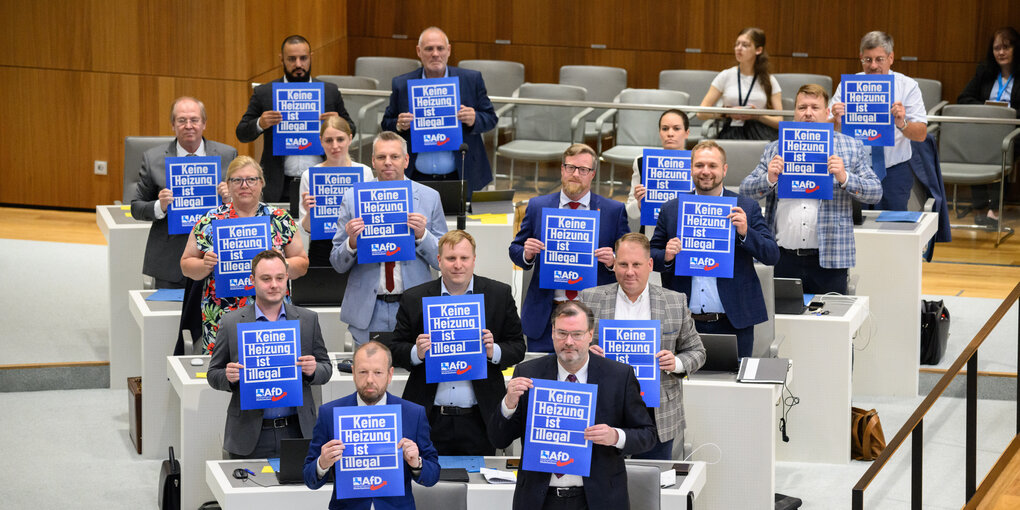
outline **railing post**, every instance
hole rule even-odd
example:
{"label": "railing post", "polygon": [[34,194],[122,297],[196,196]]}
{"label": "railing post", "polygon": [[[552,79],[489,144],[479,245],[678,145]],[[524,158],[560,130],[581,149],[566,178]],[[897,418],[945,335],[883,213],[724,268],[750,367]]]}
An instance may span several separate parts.
{"label": "railing post", "polygon": [[[1017,379],[1017,397],[1018,399],[1016,409],[1016,434],[1020,434],[1020,314],[1018,314],[1017,324],[1018,328],[1017,333],[1017,346],[1018,344],[1017,359],[1018,374]],[[1020,299],[1018,299],[1016,304],[1020,305]]]}
{"label": "railing post", "polygon": [[852,510],[863,510],[863,501],[864,491],[856,488],[852,490]]}
{"label": "railing post", "polygon": [[966,446],[965,453],[965,501],[970,501],[976,490],[976,439],[977,409],[978,353],[976,350],[967,363],[966,392],[966,431],[965,442]]}
{"label": "railing post", "polygon": [[922,510],[922,504],[923,457],[923,432],[924,420],[921,418],[911,433],[912,442],[911,457],[911,508],[914,510]]}

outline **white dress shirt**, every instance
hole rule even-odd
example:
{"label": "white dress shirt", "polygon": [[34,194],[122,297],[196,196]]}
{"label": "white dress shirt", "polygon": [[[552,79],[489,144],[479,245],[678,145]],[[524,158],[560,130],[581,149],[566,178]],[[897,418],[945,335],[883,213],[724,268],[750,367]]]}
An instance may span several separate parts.
{"label": "white dress shirt", "polygon": [[[157,220],[166,216],[167,212],[163,210],[158,199],[154,203],[154,216]],[[178,140],[176,143],[176,157],[186,157],[191,153],[182,147]],[[193,154],[196,156],[206,156],[206,149],[204,139],[202,139],[198,148]]]}
{"label": "white dress shirt", "polygon": [[[901,73],[890,70],[889,74],[894,75],[894,100],[902,103],[905,109],[905,123],[914,122],[927,123],[927,116],[919,86],[915,80]],[[895,144],[890,147],[884,147],[885,155],[885,162],[887,168],[906,161],[912,157],[911,141],[898,129],[894,129],[894,136]],[[841,103],[841,83],[833,95],[831,103]],[[858,75],[865,74],[859,71]]]}
{"label": "white dress shirt", "polygon": [[[381,405],[387,405],[387,394],[384,392],[379,401],[374,404],[367,404],[361,397],[359,393],[356,397],[358,406]],[[316,464],[316,469],[317,477],[320,479],[324,477],[328,471],[321,468],[317,457]]]}
{"label": "white dress shirt", "polygon": [[[618,288],[615,313],[615,319],[620,320],[651,320],[649,289],[648,283],[645,287],[637,300],[632,302],[621,287]],[[675,365],[673,373],[683,373],[685,370],[683,363],[678,356],[675,356]]]}

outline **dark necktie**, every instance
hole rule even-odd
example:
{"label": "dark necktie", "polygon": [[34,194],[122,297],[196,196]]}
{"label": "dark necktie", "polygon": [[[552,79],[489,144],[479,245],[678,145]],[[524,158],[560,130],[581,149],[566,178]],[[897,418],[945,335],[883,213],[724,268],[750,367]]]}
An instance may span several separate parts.
{"label": "dark necktie", "polygon": [[[573,374],[568,374],[567,378],[566,376],[566,381],[569,382],[574,383],[578,382],[576,376]],[[561,478],[565,474],[561,473],[554,473],[557,478]]]}
{"label": "dark necktie", "polygon": [[[568,300],[572,301],[576,299],[579,291],[573,290],[566,290],[565,295]],[[576,210],[583,204],[575,201],[571,201],[566,204],[571,209]]]}
{"label": "dark necktie", "polygon": [[392,261],[384,262],[385,266],[385,287],[388,292],[392,292],[395,287],[394,274],[395,262]]}

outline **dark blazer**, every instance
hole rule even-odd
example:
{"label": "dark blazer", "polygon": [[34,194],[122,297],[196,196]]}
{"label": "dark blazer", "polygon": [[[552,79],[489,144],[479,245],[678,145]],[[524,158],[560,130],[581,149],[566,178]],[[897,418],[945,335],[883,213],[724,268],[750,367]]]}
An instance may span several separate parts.
{"label": "dark blazer", "polygon": [[[422,463],[422,468],[418,478],[414,479],[418,484],[428,487],[436,484],[439,478],[440,468],[438,461],[438,455],[430,439],[430,428],[423,407],[387,393],[386,400],[387,405],[401,405],[403,437],[413,440],[418,447]],[[358,405],[356,393],[351,394],[320,406],[313,436],[303,469],[303,473],[306,486],[312,489],[318,489],[328,482],[335,480],[335,466],[331,467],[322,479],[317,478],[316,465],[323,444],[334,438],[333,409],[337,407],[350,407]],[[411,485],[412,475],[410,467],[404,462],[404,496],[372,498],[362,498],[339,500],[335,498],[335,488],[331,490],[329,509],[367,510],[373,505],[376,510],[404,509],[415,508]]]}
{"label": "dark blazer", "polygon": [[[464,162],[468,170],[465,177],[471,190],[480,190],[492,181],[492,175],[490,163],[482,138],[482,134],[494,128],[498,120],[493,106],[487,95],[486,88],[481,73],[473,70],[447,66],[451,78],[455,77],[460,79],[460,96],[461,104],[475,109],[476,115],[473,126],[462,125],[464,142],[469,146]],[[392,81],[392,93],[381,123],[382,129],[397,132],[407,140],[409,150],[411,146],[410,130],[399,132],[396,127],[398,114],[409,112],[409,100],[406,81],[423,78],[423,68],[395,77]],[[455,153],[456,166],[458,173],[461,168],[461,156]],[[415,168],[416,154],[412,153],[409,170]],[[458,150],[455,146],[451,150]]]}
{"label": "dark blazer", "polygon": [[[245,455],[253,451],[260,435],[263,417],[263,409],[240,410],[239,383],[227,382],[225,371],[227,362],[238,362],[237,342],[237,324],[255,322],[255,309],[253,304],[228,313],[222,317],[207,376],[210,387],[232,393],[227,412],[224,435],[224,449],[232,453]],[[332,366],[328,358],[316,312],[290,304],[284,304],[287,320],[298,320],[300,324],[301,355],[314,355],[317,362],[315,373],[310,377],[303,375],[303,405],[296,409],[303,437],[310,437],[315,419],[315,407],[310,388],[311,384],[322,385],[331,378]]]}
{"label": "dark blazer", "polygon": [[[143,263],[142,273],[155,278],[172,282],[182,281],[184,277],[180,267],[180,260],[188,239],[188,234],[168,235],[168,216],[156,220],[154,213],[154,204],[158,202],[158,195],[161,190],[167,187],[165,173],[165,158],[177,156],[176,139],[165,147],[156,147],[143,152],[138,184],[131,202],[131,213],[133,218],[153,222],[149,231]],[[219,142],[204,140],[207,157],[220,157],[221,176],[225,173],[228,165],[237,155],[236,149]]]}
{"label": "dark blazer", "polygon": [[[988,100],[992,90],[995,85],[1000,70],[997,66],[995,67],[988,66],[984,61],[978,65],[975,74],[958,97],[956,103],[963,104],[983,104]],[[1017,117],[1020,118],[1020,88],[1014,85],[1009,104],[1017,113]],[[1016,77],[1013,82],[1016,83]]]}
{"label": "dark blazer", "polygon": [[[266,180],[263,196],[263,202],[278,202],[281,198],[286,185],[284,177],[284,156],[273,156],[273,128],[268,128],[260,133],[258,129],[258,120],[263,112],[273,110],[272,91],[272,82],[284,82],[282,77],[269,83],[262,84],[255,88],[246,111],[236,127],[236,136],[241,143],[249,143],[263,135],[263,147],[261,161]],[[356,126],[347,111],[337,85],[324,81],[324,112],[336,112],[347,121],[351,128],[352,133],[356,133]],[[312,82],[320,81],[312,78]]]}
{"label": "dark blazer", "polygon": [[[737,198],[737,205],[746,213],[748,228],[744,241],[738,241],[735,228],[731,240],[735,244],[733,278],[717,278],[716,283],[720,298],[727,317],[735,328],[740,329],[764,322],[768,319],[760,282],[753,265],[753,258],[767,265],[775,265],[780,257],[778,246],[757,202],[724,189],[724,196]],[[662,206],[651,242],[651,251],[655,270],[661,272],[662,286],[690,296],[692,281],[690,276],[675,276],[673,263],[665,264],[664,259],[665,247],[669,240],[677,236],[678,212],[678,199],[672,199]]]}
{"label": "dark blazer", "polygon": [[[521,313],[523,332],[530,339],[540,339],[549,324],[555,290],[539,288],[541,260],[540,252],[533,263],[534,271],[522,307]],[[535,197],[529,201],[519,231],[509,247],[509,258],[517,265],[526,269],[533,267],[524,261],[524,243],[529,238],[541,239],[541,226],[542,208],[559,208],[560,192]],[[590,210],[600,211],[599,247],[613,247],[617,239],[630,231],[625,206],[620,202],[591,193]],[[600,263],[598,269],[597,286],[616,282],[615,274]],[[547,345],[545,351],[551,351],[553,346]],[[536,350],[535,346],[529,346],[529,350]]]}
{"label": "dark blazer", "polygon": [[[587,383],[599,385],[594,423],[620,428],[627,435],[623,451],[611,446],[593,445],[590,474],[582,480],[588,506],[591,509],[629,509],[625,455],[645,452],[654,446],[656,431],[655,426],[640,396],[639,384],[630,366],[595,355],[589,355]],[[503,416],[501,408],[496,409],[489,428],[489,438],[497,448],[504,448],[525,434],[529,392],[522,395],[515,413],[508,419]],[[550,473],[519,470],[513,505],[514,510],[529,510],[541,507],[548,488]],[[515,369],[514,377],[524,377],[556,380],[558,375],[557,358],[554,353],[522,363]]]}
{"label": "dark blazer", "polygon": [[[487,363],[487,378],[471,381],[482,417],[487,421],[505,394],[505,383],[502,371],[523,359],[526,346],[521,331],[521,325],[510,287],[503,283],[480,276],[474,275],[473,293],[484,295],[486,328],[492,332],[495,345],[499,345],[501,353],[499,364]],[[425,364],[412,365],[410,357],[418,335],[424,332],[422,298],[441,296],[441,279],[435,279],[407,290],[403,293],[396,317],[396,325],[390,342],[394,365],[409,370],[410,374],[402,397],[423,406],[428,417],[431,413],[438,385],[437,383],[427,384]]]}

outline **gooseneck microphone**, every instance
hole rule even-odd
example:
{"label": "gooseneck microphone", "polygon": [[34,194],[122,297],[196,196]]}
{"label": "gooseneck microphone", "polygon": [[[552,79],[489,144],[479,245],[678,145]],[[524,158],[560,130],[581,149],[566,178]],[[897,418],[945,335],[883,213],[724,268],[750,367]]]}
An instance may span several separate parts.
{"label": "gooseneck microphone", "polygon": [[466,163],[466,155],[469,148],[467,143],[463,143],[459,146],[459,150],[462,160],[460,176],[460,206],[457,218],[457,228],[460,230],[466,230],[466,194],[465,190],[466,184],[465,178],[466,172],[465,161]]}

